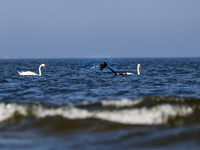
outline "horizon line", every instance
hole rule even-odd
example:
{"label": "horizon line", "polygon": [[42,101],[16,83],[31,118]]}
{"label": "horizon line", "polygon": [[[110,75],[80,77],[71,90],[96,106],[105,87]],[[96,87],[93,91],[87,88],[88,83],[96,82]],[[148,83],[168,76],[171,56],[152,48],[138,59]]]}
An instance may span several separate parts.
{"label": "horizon line", "polygon": [[175,56],[171,56],[169,57],[170,56],[166,57],[162,56],[160,57],[65,57],[61,58],[63,57],[53,58],[52,57],[46,58],[8,58],[10,57],[6,58],[0,58],[0,60],[4,60],[15,59],[127,59],[125,58],[129,59],[134,58],[134,59],[139,58],[200,58],[200,56],[177,56],[179,57]]}

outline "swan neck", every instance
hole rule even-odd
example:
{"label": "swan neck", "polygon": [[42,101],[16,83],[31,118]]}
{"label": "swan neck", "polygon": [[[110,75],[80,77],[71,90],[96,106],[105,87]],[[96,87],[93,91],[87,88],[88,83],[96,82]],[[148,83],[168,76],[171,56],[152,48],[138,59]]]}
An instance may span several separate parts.
{"label": "swan neck", "polygon": [[41,64],[39,67],[39,76],[41,76]]}
{"label": "swan neck", "polygon": [[137,69],[138,75],[140,75],[139,66],[138,64]]}

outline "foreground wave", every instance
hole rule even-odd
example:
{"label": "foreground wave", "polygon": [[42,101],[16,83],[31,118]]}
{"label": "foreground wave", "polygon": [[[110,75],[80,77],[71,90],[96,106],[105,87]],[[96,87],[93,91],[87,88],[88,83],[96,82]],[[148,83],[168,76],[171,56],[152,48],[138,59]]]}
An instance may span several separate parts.
{"label": "foreground wave", "polygon": [[187,124],[195,124],[200,123],[199,115],[200,113],[200,100],[192,98],[157,97],[156,97],[144,97],[146,98],[134,99],[122,99],[116,100],[104,99],[98,102],[93,102],[83,101],[82,103],[70,105],[62,106],[48,106],[43,104],[25,103],[10,103],[0,102],[0,122],[14,122],[28,119],[33,118],[42,118],[61,117],[65,119],[72,120],[83,120],[94,119],[116,123],[131,125],[166,125],[170,124],[174,125]]}

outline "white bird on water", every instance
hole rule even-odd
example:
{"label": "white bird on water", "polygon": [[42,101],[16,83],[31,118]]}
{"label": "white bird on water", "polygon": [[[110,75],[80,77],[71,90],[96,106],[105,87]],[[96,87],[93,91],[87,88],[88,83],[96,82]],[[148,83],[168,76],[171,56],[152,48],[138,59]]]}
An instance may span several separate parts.
{"label": "white bird on water", "polygon": [[41,76],[41,69],[42,65],[46,70],[46,68],[45,64],[41,64],[39,67],[39,75],[35,73],[30,71],[27,71],[23,72],[25,71],[19,72],[18,70],[19,75],[36,75]]}
{"label": "white bird on water", "polygon": [[[137,72],[139,76],[140,74],[140,70],[138,69],[142,67],[141,66],[139,63],[137,66]],[[134,73],[126,72],[124,73],[121,74],[123,75],[134,75]],[[116,74],[119,75],[119,73]]]}

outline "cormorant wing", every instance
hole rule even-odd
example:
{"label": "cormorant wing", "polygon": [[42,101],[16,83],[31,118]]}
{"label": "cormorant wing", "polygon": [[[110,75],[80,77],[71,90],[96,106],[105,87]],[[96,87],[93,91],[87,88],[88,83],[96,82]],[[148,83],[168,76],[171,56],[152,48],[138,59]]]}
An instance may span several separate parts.
{"label": "cormorant wing", "polygon": [[117,73],[109,67],[107,65],[106,68],[110,69],[114,74],[115,72],[115,75],[118,75],[118,73]]}

